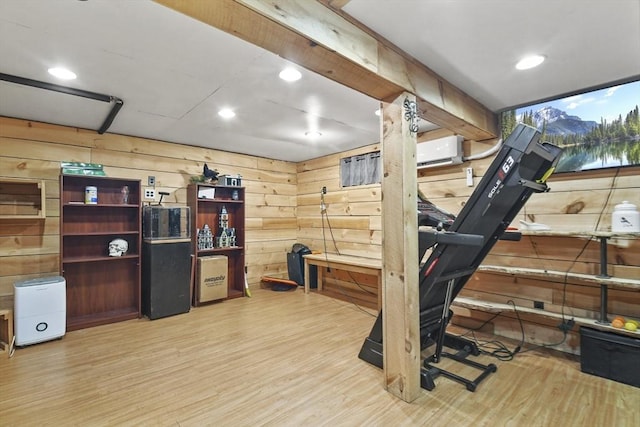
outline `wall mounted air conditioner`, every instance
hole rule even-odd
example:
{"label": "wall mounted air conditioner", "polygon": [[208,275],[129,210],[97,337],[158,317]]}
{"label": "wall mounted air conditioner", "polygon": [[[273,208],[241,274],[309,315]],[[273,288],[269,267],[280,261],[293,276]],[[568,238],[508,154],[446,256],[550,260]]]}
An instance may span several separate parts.
{"label": "wall mounted air conditioner", "polygon": [[456,164],[461,164],[463,155],[462,146],[463,136],[453,135],[437,139],[423,142],[417,144],[417,149],[416,156],[418,169]]}

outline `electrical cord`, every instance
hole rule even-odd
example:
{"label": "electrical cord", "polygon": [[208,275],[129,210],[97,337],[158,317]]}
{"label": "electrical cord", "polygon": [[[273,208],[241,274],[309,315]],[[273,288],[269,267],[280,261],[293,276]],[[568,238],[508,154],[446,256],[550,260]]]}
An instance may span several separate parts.
{"label": "electrical cord", "polygon": [[[331,270],[330,266],[330,262],[328,258],[327,245],[327,241],[324,222],[326,221],[336,254],[341,255],[336,242],[330,222],[324,198],[325,188],[323,188],[321,192],[321,208],[322,230],[323,242],[325,258],[328,267],[327,268],[328,273],[330,273],[334,280],[338,280]],[[336,286],[336,290],[342,294],[349,302],[359,310],[369,316],[376,317],[376,315],[369,312],[356,303],[352,296],[345,292],[340,286]],[[364,292],[371,295],[376,295],[376,293],[370,291],[362,286],[353,276],[350,271],[346,271],[350,278],[357,287]]]}
{"label": "electrical cord", "polygon": [[520,316],[515,303],[512,299],[507,302],[512,305],[520,327],[521,333],[521,339],[518,345],[511,351],[503,342],[496,340],[482,341],[477,339],[475,332],[480,330],[486,325],[504,313],[502,311],[495,314],[484,322],[479,326],[475,328],[468,328],[467,332],[458,336],[464,337],[470,334],[478,347],[481,353],[494,357],[501,361],[509,361],[514,359],[516,355],[526,353],[541,348],[551,348],[563,344],[566,340],[568,333],[568,329],[563,331],[563,337],[561,341],[554,343],[538,345],[524,349],[525,337],[523,322]]}
{"label": "electrical cord", "polygon": [[[325,217],[329,231],[334,248],[337,254],[341,256],[340,250],[338,249],[336,240],[334,236],[332,226],[331,226],[329,217],[324,200],[324,193],[321,193],[321,210],[322,220],[323,240],[325,252],[325,260],[329,266],[329,264],[326,241],[325,229],[324,224]],[[350,271],[346,271],[352,281],[364,292],[371,295],[378,295],[375,293],[370,291],[364,287],[355,279]],[[335,275],[333,279],[336,279]]]}
{"label": "electrical cord", "polygon": [[[593,237],[589,239],[586,239],[585,243],[569,265],[564,274],[562,290],[561,317],[561,322],[558,326],[563,333],[563,337],[562,340],[556,343],[546,344],[542,344],[520,351],[522,353],[534,350],[540,348],[548,348],[562,345],[566,340],[569,331],[575,323],[573,318],[567,321],[565,312],[566,304],[566,298],[569,274],[588,246],[593,241]],[[620,171],[620,168],[618,168],[613,178],[605,201],[600,211],[593,231],[597,231],[605,210],[608,205]],[[541,262],[542,261],[537,250],[537,246],[533,241],[531,234],[529,238],[537,259]],[[514,305],[514,310],[517,312]]]}
{"label": "electrical cord", "polygon": [[[543,344],[523,350],[522,353],[531,351],[540,348],[548,348],[562,345],[566,340],[569,331],[575,323],[572,317],[568,322],[565,315],[566,299],[566,295],[568,283],[568,276],[569,274],[588,246],[593,241],[593,237],[589,239],[586,239],[585,243],[573,260],[565,272],[563,283],[561,313],[561,323],[559,327],[563,334],[562,340],[556,343],[548,344]],[[599,214],[594,231],[597,231],[602,217],[610,199],[620,168],[616,172],[608,193],[607,198]]]}
{"label": "electrical cord", "polygon": [[481,341],[476,337],[475,332],[481,330],[486,325],[504,313],[501,311],[495,314],[485,321],[479,326],[475,328],[470,328],[463,334],[459,335],[459,337],[464,337],[470,334],[473,340],[478,347],[481,353],[491,356],[501,361],[512,361],[516,354],[521,352],[525,341],[525,337],[523,323],[520,317],[513,299],[507,302],[512,305],[520,326],[521,332],[521,339],[518,345],[511,351],[503,342],[497,340]]}
{"label": "electrical cord", "polygon": [[[562,301],[561,310],[561,317],[562,321],[560,328],[565,334],[563,341],[556,345],[562,344],[566,339],[566,335],[569,329],[567,329],[568,323],[565,317],[566,295],[566,290],[568,283],[568,276],[569,274],[588,246],[593,240],[593,236],[589,239],[586,239],[585,243],[579,252],[573,260],[565,272],[563,283]],[[620,171],[620,168],[618,168],[613,178],[605,201],[600,211],[594,230],[597,231],[605,210],[608,205]],[[571,323],[573,324],[573,319],[571,319]]]}
{"label": "electrical cord", "polygon": [[610,198],[614,189],[620,172],[620,168],[617,168],[616,172],[612,180],[607,197],[604,204],[603,205],[594,228],[594,231],[597,231],[604,212],[609,203]]}

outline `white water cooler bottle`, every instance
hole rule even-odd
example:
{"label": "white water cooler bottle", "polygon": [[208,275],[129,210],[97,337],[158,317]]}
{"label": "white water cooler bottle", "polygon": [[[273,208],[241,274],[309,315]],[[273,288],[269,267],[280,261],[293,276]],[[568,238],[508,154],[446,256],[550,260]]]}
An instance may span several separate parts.
{"label": "white water cooler bottle", "polygon": [[640,232],[640,214],[637,210],[636,205],[632,204],[627,201],[624,201],[620,204],[616,205],[612,214],[612,232],[623,233],[629,233]]}

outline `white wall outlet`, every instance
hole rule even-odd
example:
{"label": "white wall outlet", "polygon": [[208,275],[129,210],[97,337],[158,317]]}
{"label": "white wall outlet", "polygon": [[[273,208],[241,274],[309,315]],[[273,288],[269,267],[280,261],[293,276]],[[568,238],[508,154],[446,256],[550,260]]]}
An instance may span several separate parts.
{"label": "white wall outlet", "polygon": [[471,187],[474,185],[473,180],[473,170],[471,167],[467,167],[466,170],[466,185],[470,187]]}
{"label": "white wall outlet", "polygon": [[155,201],[156,195],[156,190],[153,188],[144,188],[143,197],[144,200],[147,201]]}

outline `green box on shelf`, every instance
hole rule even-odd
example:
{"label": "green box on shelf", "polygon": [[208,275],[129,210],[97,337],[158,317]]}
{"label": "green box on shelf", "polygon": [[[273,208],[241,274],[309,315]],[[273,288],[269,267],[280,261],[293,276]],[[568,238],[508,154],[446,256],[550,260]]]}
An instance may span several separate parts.
{"label": "green box on shelf", "polygon": [[87,163],[79,162],[61,162],[61,173],[67,175],[74,175],[97,176],[106,176],[102,164]]}

